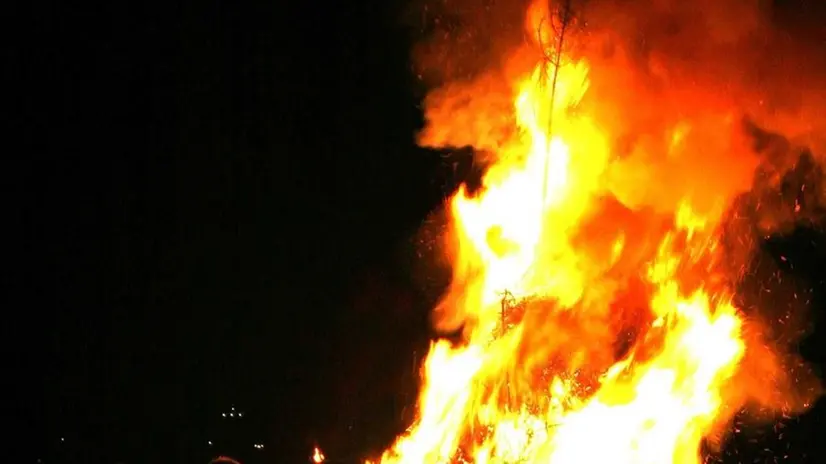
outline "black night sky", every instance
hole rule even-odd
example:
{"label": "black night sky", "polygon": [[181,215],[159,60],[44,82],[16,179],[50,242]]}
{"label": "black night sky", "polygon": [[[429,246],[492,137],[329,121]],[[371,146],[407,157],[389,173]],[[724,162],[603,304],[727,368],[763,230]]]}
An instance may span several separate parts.
{"label": "black night sky", "polygon": [[[404,2],[369,0],[332,5],[278,1],[31,2],[20,10],[11,47],[4,55],[4,68],[15,84],[7,88],[12,140],[5,151],[6,224],[11,226],[4,283],[11,300],[5,305],[6,383],[12,386],[7,420],[16,430],[22,463],[204,463],[221,452],[247,462],[306,462],[315,441],[345,459],[381,447],[403,427],[415,397],[416,365],[428,343],[428,310],[439,293],[418,283],[414,237],[425,219],[468,174],[466,155],[443,156],[414,146],[414,133],[420,125],[422,89],[411,72],[410,51],[414,33],[405,23]],[[820,233],[805,232],[773,243],[772,254],[788,256],[818,292],[826,243]],[[809,343],[809,354],[823,365],[823,352]],[[810,417],[809,429],[821,427],[822,415]],[[244,418],[223,418],[231,412]]]}

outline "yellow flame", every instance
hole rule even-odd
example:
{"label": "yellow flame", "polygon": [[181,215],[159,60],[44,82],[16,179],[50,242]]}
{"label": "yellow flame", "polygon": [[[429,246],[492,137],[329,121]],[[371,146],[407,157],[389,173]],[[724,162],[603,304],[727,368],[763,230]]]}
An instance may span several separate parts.
{"label": "yellow flame", "polygon": [[325,457],[320,448],[316,447],[315,447],[313,451],[312,457],[312,461],[317,464],[321,463],[325,461]]}

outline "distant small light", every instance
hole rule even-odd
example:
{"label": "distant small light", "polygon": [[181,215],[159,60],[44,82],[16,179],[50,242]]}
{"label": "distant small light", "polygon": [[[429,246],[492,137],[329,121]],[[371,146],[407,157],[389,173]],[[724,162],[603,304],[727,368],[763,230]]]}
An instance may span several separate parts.
{"label": "distant small light", "polygon": [[233,413],[228,414],[231,416],[229,417],[233,417],[236,415]]}
{"label": "distant small light", "polygon": [[60,440],[61,442],[65,442],[65,438],[63,437],[61,437]]}
{"label": "distant small light", "polygon": [[211,446],[213,445],[212,441],[208,441],[208,445]]}
{"label": "distant small light", "polygon": [[222,417],[227,417],[226,413],[222,413]]}
{"label": "distant small light", "polygon": [[316,446],[313,451],[312,460],[313,463],[319,464],[324,462],[325,461],[325,457],[321,450]]}
{"label": "distant small light", "polygon": [[240,413],[239,411],[238,415],[239,419],[241,417],[243,417],[243,413]]}
{"label": "distant small light", "polygon": [[230,408],[232,409],[230,410],[234,411],[235,410],[234,406]]}

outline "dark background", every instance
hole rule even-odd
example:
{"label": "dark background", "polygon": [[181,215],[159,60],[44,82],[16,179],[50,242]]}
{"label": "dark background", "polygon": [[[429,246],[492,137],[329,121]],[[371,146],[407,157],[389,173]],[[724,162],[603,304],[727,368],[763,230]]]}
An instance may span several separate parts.
{"label": "dark background", "polygon": [[[11,137],[4,159],[5,215],[13,237],[6,240],[4,340],[9,347],[4,379],[14,392],[4,401],[23,463],[203,462],[223,452],[249,462],[305,462],[316,440],[330,456],[352,457],[381,447],[403,427],[415,397],[416,365],[428,343],[427,311],[437,293],[416,282],[415,235],[425,218],[468,173],[466,154],[446,157],[416,148],[412,140],[420,122],[421,85],[413,79],[409,61],[413,32],[402,25],[402,1],[367,0],[330,7],[316,3],[263,1],[235,3],[211,0],[183,2],[32,2],[13,11],[15,33],[4,56],[4,72],[12,77],[7,102],[12,114]],[[813,234],[773,242],[772,255],[787,255],[817,294],[822,277],[823,236]],[[800,433],[819,427],[819,414],[810,414]],[[822,351],[809,346],[809,355],[822,363]],[[222,418],[234,407],[244,418]]]}
{"label": "dark background", "polygon": [[[15,109],[13,132],[27,150],[9,160],[7,220],[19,234],[10,245],[14,263],[8,271],[15,302],[6,325],[17,394],[9,400],[23,422],[26,463],[42,457],[47,462],[205,462],[213,452],[256,456],[253,443],[265,443],[264,454],[303,461],[328,428],[370,427],[344,415],[384,408],[379,416],[398,417],[383,394],[386,370],[406,366],[412,341],[426,339],[426,302],[415,303],[404,267],[411,237],[444,192],[439,157],[414,148],[413,137],[420,117],[409,65],[409,46],[399,4],[378,1],[354,3],[334,9],[297,2],[44,2],[21,9],[20,34],[4,65],[18,83],[11,96]],[[246,415],[231,425],[219,415],[233,406]]]}

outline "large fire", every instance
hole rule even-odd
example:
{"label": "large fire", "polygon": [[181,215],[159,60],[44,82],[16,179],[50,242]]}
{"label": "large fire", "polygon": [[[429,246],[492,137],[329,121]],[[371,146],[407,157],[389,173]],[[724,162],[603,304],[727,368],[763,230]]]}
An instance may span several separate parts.
{"label": "large fire", "polygon": [[[738,122],[724,101],[686,91],[680,98],[688,103],[678,117],[662,118],[633,153],[616,153],[622,121],[606,122],[611,95],[589,95],[592,63],[573,54],[552,60],[552,49],[509,83],[513,102],[506,114],[485,115],[512,122],[515,131],[492,142],[480,123],[448,113],[432,112],[428,135],[433,144],[453,144],[453,133],[463,132],[464,143],[491,152],[493,158],[477,193],[463,187],[450,199],[450,253],[454,280],[437,310],[436,323],[445,330],[461,330],[461,342],[435,341],[426,360],[416,422],[379,459],[384,463],[508,462],[678,464],[699,463],[703,441],[720,433],[749,399],[748,384],[732,388],[757,338],[748,336],[748,321],[734,303],[731,280],[722,270],[721,222],[735,195],[747,189],[757,161],[735,130]],[[559,27],[544,1],[530,8],[526,23],[533,49],[553,48]],[[761,369],[772,376],[777,364],[763,359]],[[672,102],[663,100],[662,112],[669,113]],[[500,121],[482,121],[482,126],[497,127]],[[484,106],[485,93],[471,96]]]}

